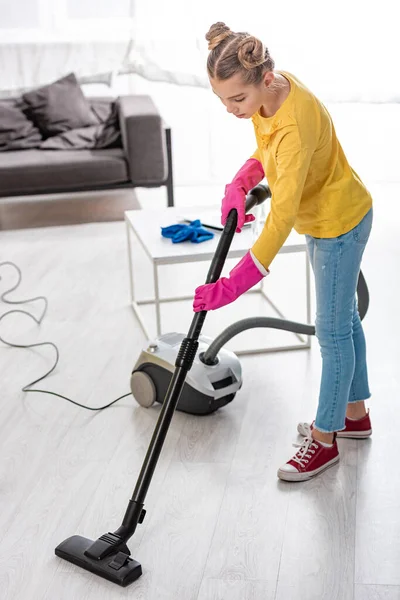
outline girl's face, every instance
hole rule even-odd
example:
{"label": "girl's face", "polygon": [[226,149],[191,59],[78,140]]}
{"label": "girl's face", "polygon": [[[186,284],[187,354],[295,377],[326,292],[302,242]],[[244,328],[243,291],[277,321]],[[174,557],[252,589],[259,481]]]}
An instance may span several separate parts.
{"label": "girl's face", "polygon": [[210,79],[211,86],[214,92],[220,99],[225,106],[228,112],[239,118],[251,118],[260,108],[265,100],[266,93],[274,78],[274,72],[267,72],[264,76],[263,80],[260,84],[254,85],[244,84],[241,75],[237,74],[226,80]]}

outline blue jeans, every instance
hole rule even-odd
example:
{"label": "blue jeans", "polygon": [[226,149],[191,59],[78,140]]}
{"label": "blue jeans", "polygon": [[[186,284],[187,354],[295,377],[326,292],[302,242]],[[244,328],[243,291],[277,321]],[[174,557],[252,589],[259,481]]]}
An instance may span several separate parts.
{"label": "blue jeans", "polygon": [[356,402],[370,397],[366,359],[366,343],[357,305],[356,291],[362,256],[371,231],[373,216],[372,208],[358,225],[349,232],[334,238],[315,238],[306,234],[307,250],[315,278],[317,315],[316,314],[316,335],[320,345],[322,360],[322,374],[318,407],[314,426],[319,430],[328,433],[345,429],[346,410],[348,402]]}

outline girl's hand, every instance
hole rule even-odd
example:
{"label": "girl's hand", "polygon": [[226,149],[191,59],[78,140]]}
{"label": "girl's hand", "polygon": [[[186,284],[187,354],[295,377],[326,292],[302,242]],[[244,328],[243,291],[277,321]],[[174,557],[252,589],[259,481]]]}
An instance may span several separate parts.
{"label": "girl's hand", "polygon": [[222,225],[225,225],[230,211],[235,208],[238,214],[236,232],[240,233],[244,223],[253,222],[255,218],[252,214],[245,215],[245,205],[246,193],[242,188],[236,187],[234,183],[226,185],[225,190],[225,196],[222,201],[221,220]]}
{"label": "girl's hand", "polygon": [[244,224],[255,219],[254,215],[245,215],[245,204],[246,194],[264,178],[264,171],[260,162],[256,158],[251,158],[244,164],[234,178],[232,182],[225,187],[225,196],[222,202],[222,209],[221,224],[225,225],[230,211],[234,208],[238,211],[238,216],[236,232],[240,232]]}
{"label": "girl's hand", "polygon": [[217,282],[200,286],[195,291],[195,295],[193,305],[194,312],[215,310],[232,302],[259,282],[265,276],[256,265],[249,250],[238,264],[232,269],[228,277],[223,277],[217,280]]}

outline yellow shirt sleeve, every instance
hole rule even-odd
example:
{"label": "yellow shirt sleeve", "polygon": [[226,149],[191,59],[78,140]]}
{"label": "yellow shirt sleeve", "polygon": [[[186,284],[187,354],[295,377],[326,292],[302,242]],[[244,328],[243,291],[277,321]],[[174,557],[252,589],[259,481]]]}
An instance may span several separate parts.
{"label": "yellow shirt sleeve", "polygon": [[260,163],[262,162],[261,158],[261,154],[259,149],[257,148],[255,152],[251,155],[250,159],[255,159],[259,161]]}
{"label": "yellow shirt sleeve", "polygon": [[276,178],[272,181],[268,181],[272,193],[271,202],[271,209],[261,234],[253,246],[252,251],[254,255],[267,270],[272,261],[288,237],[294,225],[299,207],[313,152],[312,148],[302,147],[296,131],[287,132],[280,141],[275,151],[276,171]]}

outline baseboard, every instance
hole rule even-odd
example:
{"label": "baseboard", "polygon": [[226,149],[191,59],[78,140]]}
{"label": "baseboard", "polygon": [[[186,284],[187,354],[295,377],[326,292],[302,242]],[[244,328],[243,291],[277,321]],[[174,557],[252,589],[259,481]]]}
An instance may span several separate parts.
{"label": "baseboard", "polygon": [[85,223],[124,220],[124,211],[139,209],[140,205],[134,189],[118,190],[60,194],[56,195],[43,196],[0,198],[0,230],[10,230],[52,226],[71,225]]}

